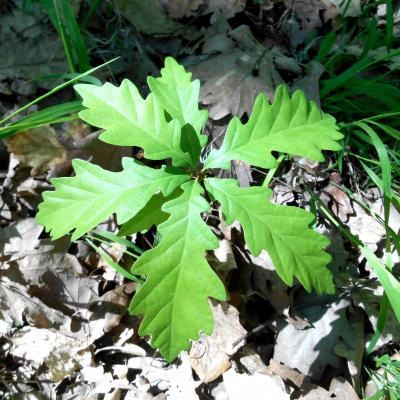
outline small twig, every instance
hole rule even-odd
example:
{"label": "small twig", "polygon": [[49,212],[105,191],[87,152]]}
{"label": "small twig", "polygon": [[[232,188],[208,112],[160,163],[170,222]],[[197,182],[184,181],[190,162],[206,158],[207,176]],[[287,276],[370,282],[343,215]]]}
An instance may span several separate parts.
{"label": "small twig", "polygon": [[270,319],[263,323],[264,324],[259,325],[240,337],[235,341],[232,343],[232,347],[235,348],[239,343],[248,338],[260,332],[266,328],[272,321],[271,319]]}

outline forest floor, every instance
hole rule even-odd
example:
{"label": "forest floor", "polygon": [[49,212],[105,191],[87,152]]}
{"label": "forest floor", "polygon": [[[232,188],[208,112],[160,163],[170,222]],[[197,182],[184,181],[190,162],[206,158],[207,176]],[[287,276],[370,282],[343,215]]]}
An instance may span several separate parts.
{"label": "forest floor", "polygon": [[[325,153],[325,162],[315,162],[299,157],[283,159],[270,181],[274,203],[306,208],[316,214],[314,229],[330,238],[331,269],[337,292],[333,295],[308,294],[299,283],[289,288],[279,277],[266,251],[254,258],[245,245],[240,225],[227,226],[221,220],[213,227],[220,239],[220,247],[208,254],[208,260],[229,291],[229,303],[210,301],[216,326],[211,336],[203,335],[173,363],[167,363],[149,344],[149,339],[138,336],[139,317],[129,315],[127,310],[137,284],[123,278],[82,238],[71,243],[69,236],[52,241],[35,218],[44,191],[52,188],[50,178],[71,176],[73,158],[88,160],[114,172],[119,170],[122,155],[140,158],[140,149],[110,146],[98,140],[99,133],[78,118],[4,134],[0,128],[0,225],[0,399],[156,399],[191,400],[296,399],[313,400],[400,399],[400,327],[395,306],[385,308],[384,289],[364,254],[320,211],[320,203],[385,264],[391,252],[390,275],[396,283],[400,275],[398,236],[400,228],[399,190],[399,119],[400,12],[395,3],[325,0],[170,0],[70,1],[84,42],[73,36],[74,25],[67,18],[62,21],[70,35],[72,68],[66,57],[66,48],[51,21],[54,17],[41,2],[10,0],[0,2],[0,116],[4,117],[85,69],[85,63],[96,66],[120,57],[94,74],[98,80],[119,83],[126,77],[147,95],[146,76],[158,76],[165,56],[173,56],[201,81],[200,104],[210,112],[205,131],[213,145],[220,146],[232,115],[247,120],[257,95],[263,92],[272,99],[275,87],[284,82],[292,91],[299,89],[337,119],[344,134],[342,151]],[[236,177],[242,186],[261,184],[269,172],[235,161],[223,177]],[[78,100],[72,89],[67,87],[13,118],[11,123],[44,107]],[[111,258],[127,268],[131,262],[122,244],[102,244]],[[371,117],[384,153],[363,130],[348,124]],[[128,238],[144,248],[155,238],[154,231]],[[112,217],[97,228],[115,232],[119,229]],[[378,320],[382,307],[388,313],[380,336]],[[384,171],[381,154],[385,154],[390,164]]]}

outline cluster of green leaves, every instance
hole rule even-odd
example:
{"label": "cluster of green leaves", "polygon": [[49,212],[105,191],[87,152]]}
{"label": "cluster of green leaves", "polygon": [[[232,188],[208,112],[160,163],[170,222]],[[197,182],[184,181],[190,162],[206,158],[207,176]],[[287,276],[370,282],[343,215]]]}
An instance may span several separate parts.
{"label": "cluster of green leaves", "polygon": [[367,369],[367,372],[371,379],[375,384],[378,389],[374,395],[365,399],[366,400],[383,400],[385,399],[396,400],[400,398],[400,360],[392,359],[388,354],[375,358],[375,370],[371,370]]}
{"label": "cluster of green leaves", "polygon": [[268,252],[281,279],[291,286],[295,276],[308,291],[334,293],[332,274],[326,266],[330,259],[324,249],[330,241],[310,228],[314,216],[301,208],[270,204],[271,190],[265,187],[239,187],[237,180],[212,178],[212,168],[229,169],[231,160],[238,160],[263,168],[275,168],[277,163],[272,151],[296,155],[323,161],[322,150],[338,150],[341,135],[333,117],[324,113],[312,102],[308,102],[302,92],[298,91],[291,97],[284,85],[277,88],[274,103],[270,103],[263,93],[258,96],[249,120],[244,124],[236,116],[230,121],[222,148],[209,152],[204,163],[199,162],[208,138],[202,132],[207,119],[207,111],[199,109],[200,81],[191,79],[191,75],[172,58],[167,58],[160,78],[148,77],[151,94],[143,98],[134,84],[125,79],[119,87],[107,83],[102,86],[79,84],[74,87],[82,98],[85,109],[78,115],[89,124],[104,129],[100,139],[114,145],[143,147],[146,160],[172,160],[160,168],[151,168],[133,159],[123,158],[121,172],[110,172],[82,160],[72,162],[77,176],[53,179],[56,191],[44,192],[37,219],[55,239],[73,231],[71,239],[77,239],[115,212],[123,235],[146,231],[156,224],[162,239],[156,246],[143,253],[133,265],[131,273],[146,280],[137,291],[130,305],[130,313],[144,315],[139,334],[151,336],[151,343],[168,360],[172,360],[203,332],[210,335],[213,329],[213,318],[208,299],[227,300],[225,287],[206,261],[206,251],[218,248],[218,241],[202,217],[210,210],[210,201],[220,202],[227,224],[237,220],[241,223],[249,250],[256,256],[264,249]]}

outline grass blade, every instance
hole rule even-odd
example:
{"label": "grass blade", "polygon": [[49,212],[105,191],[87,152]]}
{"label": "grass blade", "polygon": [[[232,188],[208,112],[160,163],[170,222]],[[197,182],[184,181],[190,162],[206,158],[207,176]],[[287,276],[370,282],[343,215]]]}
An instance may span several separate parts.
{"label": "grass blade", "polygon": [[63,13],[63,20],[66,26],[69,37],[77,58],[79,64],[79,68],[82,73],[90,69],[90,66],[88,52],[78,24],[71,6],[70,2],[65,0],[61,0],[61,4]]}
{"label": "grass blade", "polygon": [[10,124],[5,127],[0,127],[0,140],[8,137],[23,130],[25,130],[49,124],[64,122],[80,118],[76,114],[84,108],[79,100],[74,102],[65,103],[45,108],[27,116],[14,123]]}
{"label": "grass blade", "polygon": [[117,57],[113,59],[106,62],[83,73],[78,75],[71,79],[57,86],[48,92],[25,105],[1,120],[0,121],[0,125],[3,124],[18,114],[24,111],[33,105],[38,103],[64,88],[69,86],[80,80],[80,79],[89,75],[101,68],[113,62],[120,57]]}

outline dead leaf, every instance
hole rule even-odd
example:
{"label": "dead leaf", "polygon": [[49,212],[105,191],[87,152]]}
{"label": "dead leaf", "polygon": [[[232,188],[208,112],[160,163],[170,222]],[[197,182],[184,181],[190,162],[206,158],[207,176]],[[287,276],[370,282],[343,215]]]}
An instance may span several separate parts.
{"label": "dead leaf", "polygon": [[331,206],[332,211],[341,221],[345,223],[349,220],[350,216],[354,215],[354,210],[352,202],[348,195],[342,190],[337,186],[341,183],[341,178],[337,172],[330,173],[330,182],[328,186],[324,190],[331,198],[333,202]]}
{"label": "dead leaf", "polygon": [[229,400],[255,399],[260,398],[260,394],[265,394],[270,398],[276,400],[290,400],[290,394],[284,391],[275,378],[267,375],[261,374],[257,372],[253,375],[242,374],[238,373],[232,368],[223,374],[224,385],[229,396]]}
{"label": "dead leaf", "polygon": [[41,175],[57,165],[66,162],[67,158],[67,153],[57,138],[55,130],[49,126],[36,127],[29,130],[20,132],[9,139],[5,141],[8,151],[13,153],[22,165],[32,167],[32,175],[35,176]]}
{"label": "dead leaf", "polygon": [[91,356],[87,357],[84,353],[79,353],[83,350],[87,348],[87,343],[81,341],[64,335],[59,332],[48,329],[40,329],[32,327],[24,327],[14,334],[12,338],[13,347],[10,352],[14,357],[29,361],[33,363],[38,367],[45,362],[50,371],[51,379],[56,382],[61,380],[70,375],[84,364],[90,362]]}
{"label": "dead leaf", "polygon": [[289,39],[291,44],[295,48],[306,40],[317,28],[322,26],[322,21],[320,16],[327,7],[326,3],[322,0],[306,0],[302,1],[285,1],[286,10],[284,18],[282,18],[282,31],[286,34]]}
{"label": "dead leaf", "polygon": [[[386,236],[385,228],[374,218],[367,213],[361,206],[354,202],[354,216],[351,216],[346,224],[353,234],[359,237],[362,242],[370,247],[374,252],[377,248],[377,244]],[[366,194],[369,198],[358,199],[367,204],[372,211],[383,219],[384,214],[383,197],[378,188],[372,188],[367,191]],[[396,233],[400,228],[400,212],[391,204],[390,213],[389,225]],[[397,262],[395,258],[393,262]]]}
{"label": "dead leaf", "polygon": [[[2,44],[0,48],[0,80],[3,84],[2,93],[13,92],[24,95],[28,95],[36,92],[37,87],[42,87],[48,89],[52,88],[57,85],[57,81],[39,78],[66,71],[66,66],[65,57],[62,44],[58,36],[50,31],[45,19],[40,8],[36,6],[30,15],[19,10],[15,10],[11,13],[0,15],[0,36],[2,39]],[[7,82],[11,80],[11,85]]]}
{"label": "dead leaf", "polygon": [[208,336],[201,334],[199,341],[193,343],[189,353],[190,359],[190,364],[202,382],[212,382],[225,372],[231,366],[230,358],[237,350],[241,346],[243,342],[234,347],[232,346],[235,341],[247,332],[241,325],[239,321],[239,314],[237,310],[227,303],[220,303],[209,301],[212,307],[214,318],[214,330],[212,335]]}
{"label": "dead leaf", "polygon": [[222,239],[219,243],[219,247],[213,251],[214,257],[209,257],[208,261],[209,261],[214,269],[219,272],[227,272],[232,270],[237,269],[235,258],[232,250],[232,246],[230,240]]}
{"label": "dead leaf", "polygon": [[135,384],[140,390],[143,386],[143,391],[147,391],[151,387],[155,387],[161,391],[167,391],[167,397],[178,400],[199,400],[195,391],[200,382],[195,382],[186,353],[181,353],[181,365],[174,364],[170,365],[163,360],[150,357],[134,357],[129,359],[127,363],[128,368],[142,371],[137,376],[135,380]]}
{"label": "dead leaf", "polygon": [[356,17],[360,16],[362,12],[361,5],[361,1],[359,0],[351,0],[344,2],[341,0],[324,0],[331,3],[336,7],[336,8],[340,14],[341,14],[345,17]]}
{"label": "dead leaf", "polygon": [[324,66],[315,60],[312,60],[307,66],[306,72],[305,76],[295,81],[292,86],[292,91],[301,90],[304,92],[308,100],[311,100],[316,102],[319,107],[320,105],[319,84],[319,80],[321,76],[325,70]]}
{"label": "dead leaf", "polygon": [[103,328],[104,332],[109,332],[120,323],[121,319],[125,315],[137,284],[136,282],[132,282],[116,288],[107,292],[101,297],[99,305],[92,309],[94,314],[91,317],[92,320],[104,319],[104,326]]}
{"label": "dead leaf", "polygon": [[322,377],[327,365],[342,371],[344,362],[346,358],[350,365],[351,373],[354,382],[358,384],[364,347],[364,322],[362,317],[354,308],[348,299],[342,299],[326,296],[319,296],[306,294],[294,299],[295,303],[302,304],[301,316],[309,321],[311,325],[308,329],[298,330],[291,324],[287,324],[279,329],[276,338],[276,344],[274,350],[274,359],[298,370],[316,380]]}
{"label": "dead leaf", "polygon": [[246,345],[240,349],[238,355],[235,359],[236,369],[242,368],[244,367],[247,373],[253,375],[256,373],[264,374],[267,375],[272,376],[268,368],[264,363],[261,358],[259,354],[249,346]]}
{"label": "dead leaf", "polygon": [[161,4],[165,7],[170,17],[177,19],[184,17],[188,17],[198,12],[200,7],[204,2],[204,0],[160,0]]}
{"label": "dead leaf", "polygon": [[[377,329],[378,316],[380,308],[380,304],[383,294],[383,289],[378,280],[352,278],[348,283],[353,303],[364,310],[367,317],[372,327],[372,333],[368,333],[366,337],[367,345]],[[400,332],[398,322],[394,314],[393,310],[389,307],[386,323],[376,347],[378,349],[384,345],[392,342],[396,343],[400,341]]]}
{"label": "dead leaf", "polygon": [[246,0],[214,0],[206,2],[207,6],[203,14],[206,14],[210,12],[215,13],[219,12],[223,13],[224,17],[227,19],[232,17],[236,14],[244,9],[246,4]]}
{"label": "dead leaf", "polygon": [[116,1],[124,17],[140,31],[148,35],[161,36],[168,36],[179,32],[177,31],[184,26],[169,18],[166,11],[159,0],[151,0],[144,2],[141,0],[116,0]]}
{"label": "dead leaf", "polygon": [[[3,332],[9,332],[14,325],[20,325],[26,320],[31,326],[39,328],[56,328],[64,331],[68,331],[70,326],[70,319],[61,312],[47,306],[38,299],[28,293],[28,289],[26,286],[16,282],[12,282],[4,276],[0,276],[0,315],[1,319],[4,323],[2,327]],[[1,272],[6,274],[8,272],[3,270]]]}
{"label": "dead leaf", "polygon": [[118,171],[122,168],[120,161],[122,156],[129,155],[127,147],[112,146],[101,141],[98,138],[100,131],[92,132],[86,124],[79,120],[64,123],[61,128],[55,129],[49,126],[43,126],[20,132],[5,141],[8,150],[20,163],[20,167],[32,167],[31,175],[35,177],[44,173],[49,172],[48,178],[67,175],[72,171],[71,159],[78,158],[88,160],[95,164],[112,171]]}
{"label": "dead leaf", "polygon": [[27,218],[25,219],[19,219],[18,221],[14,222],[2,229],[0,229],[0,260],[4,259],[11,260],[16,259],[18,253],[34,250],[38,246],[39,242],[38,238],[43,230],[43,226],[37,224],[34,218]]}
{"label": "dead leaf", "polygon": [[359,400],[359,398],[357,394],[351,385],[347,380],[342,377],[333,378],[330,384],[329,390],[332,394],[331,393],[330,399],[332,399],[334,394],[336,400]]}
{"label": "dead leaf", "polygon": [[281,362],[277,362],[273,357],[269,362],[268,368],[273,374],[279,376],[286,381],[294,385],[298,388],[302,387],[304,383],[308,378],[298,370],[290,367]]}
{"label": "dead leaf", "polygon": [[241,116],[245,113],[250,115],[255,99],[259,93],[264,93],[271,96],[273,87],[280,83],[281,79],[274,66],[272,60],[268,59],[264,59],[259,62],[259,57],[253,54],[244,52],[238,49],[236,49],[226,54],[222,54],[191,67],[194,77],[199,79],[202,83],[201,94],[200,99],[202,103],[209,106],[209,113],[211,118],[218,120],[229,114]]}
{"label": "dead leaf", "polygon": [[246,1],[244,0],[215,0],[211,1],[201,0],[160,0],[161,3],[165,8],[171,18],[177,18],[188,17],[195,14],[202,15],[219,12],[223,13],[225,18],[230,18],[244,9]]}

